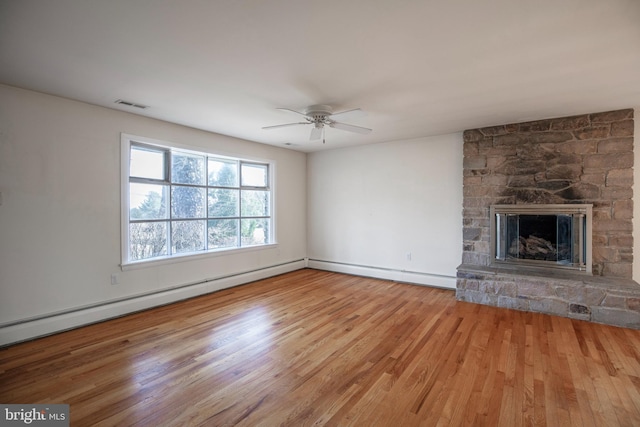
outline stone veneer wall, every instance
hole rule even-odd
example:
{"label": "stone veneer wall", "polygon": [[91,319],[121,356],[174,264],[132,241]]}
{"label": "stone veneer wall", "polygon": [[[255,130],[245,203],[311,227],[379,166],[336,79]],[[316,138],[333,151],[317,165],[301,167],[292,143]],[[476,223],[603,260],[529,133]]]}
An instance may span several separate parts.
{"label": "stone veneer wall", "polygon": [[[632,281],[633,147],[633,109],[607,112],[468,130],[464,132],[463,260],[458,272],[457,299],[526,310],[546,312],[615,324],[640,324],[640,287]],[[554,204],[559,203],[593,203],[593,277],[585,278],[580,276],[536,278],[526,272],[502,272],[491,266],[489,208],[493,204]],[[595,308],[607,303],[608,291],[624,289],[624,296],[616,294],[608,298],[615,309],[635,311],[618,322],[609,315],[597,316]],[[591,289],[590,294],[585,294],[587,288]]]}

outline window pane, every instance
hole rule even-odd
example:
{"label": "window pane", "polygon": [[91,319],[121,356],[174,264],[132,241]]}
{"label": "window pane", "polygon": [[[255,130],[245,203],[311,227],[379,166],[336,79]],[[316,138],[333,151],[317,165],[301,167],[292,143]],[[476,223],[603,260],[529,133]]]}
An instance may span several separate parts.
{"label": "window pane", "polygon": [[241,196],[241,216],[269,216],[269,192],[265,191],[243,190]]}
{"label": "window pane", "polygon": [[269,219],[241,219],[241,246],[247,246],[265,244],[269,243]]}
{"label": "window pane", "polygon": [[227,160],[224,159],[208,158],[208,181],[210,186],[238,187],[238,172],[237,161]]}
{"label": "window pane", "polygon": [[242,186],[262,187],[266,187],[268,184],[268,167],[267,165],[243,163],[241,166]]}
{"label": "window pane", "polygon": [[238,247],[238,219],[225,219],[223,220],[208,220],[208,249],[234,247]]}
{"label": "window pane", "polygon": [[149,184],[130,183],[130,220],[151,219],[168,219],[168,186]]}
{"label": "window pane", "polygon": [[134,223],[129,225],[129,243],[130,259],[134,261],[154,257],[167,255],[167,222],[145,222],[143,223]]}
{"label": "window pane", "polygon": [[172,152],[172,162],[171,179],[173,183],[204,185],[205,183],[205,157],[203,156],[178,152]]}
{"label": "window pane", "polygon": [[202,218],[206,217],[206,212],[205,208],[206,204],[206,195],[205,188],[176,186],[172,186],[171,197],[171,210],[172,218]]}
{"label": "window pane", "polygon": [[238,200],[239,192],[238,190],[224,189],[208,189],[208,217],[238,217]]}
{"label": "window pane", "polygon": [[151,179],[166,180],[165,173],[166,169],[165,164],[165,150],[156,150],[149,148],[132,145],[130,152],[130,176]]}
{"label": "window pane", "polygon": [[172,221],[172,231],[171,235],[172,239],[172,249],[173,253],[180,253],[202,251],[205,249],[205,221]]}

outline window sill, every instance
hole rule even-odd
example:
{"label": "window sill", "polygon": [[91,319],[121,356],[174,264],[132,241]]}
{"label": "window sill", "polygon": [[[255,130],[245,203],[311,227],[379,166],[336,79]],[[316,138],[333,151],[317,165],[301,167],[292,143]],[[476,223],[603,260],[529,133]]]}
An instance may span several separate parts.
{"label": "window sill", "polygon": [[198,260],[215,257],[225,256],[258,251],[274,249],[278,247],[277,243],[270,244],[231,249],[223,249],[194,253],[189,253],[181,255],[175,255],[168,257],[159,257],[120,264],[121,271],[125,271],[146,268]]}

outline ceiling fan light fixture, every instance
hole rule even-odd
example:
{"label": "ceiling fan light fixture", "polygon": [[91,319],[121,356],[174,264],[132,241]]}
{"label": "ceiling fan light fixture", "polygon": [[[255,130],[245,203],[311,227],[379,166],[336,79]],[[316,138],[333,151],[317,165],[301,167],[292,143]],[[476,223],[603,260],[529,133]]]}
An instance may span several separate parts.
{"label": "ceiling fan light fixture", "polygon": [[312,141],[317,140],[321,138],[322,137],[323,129],[323,125],[317,125],[311,130],[310,139]]}

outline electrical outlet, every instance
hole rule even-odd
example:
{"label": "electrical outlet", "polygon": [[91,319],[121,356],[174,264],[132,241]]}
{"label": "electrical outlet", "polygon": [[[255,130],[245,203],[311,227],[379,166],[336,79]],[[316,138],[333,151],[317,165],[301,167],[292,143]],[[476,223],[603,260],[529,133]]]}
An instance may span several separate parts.
{"label": "electrical outlet", "polygon": [[411,252],[407,252],[406,255],[406,260],[411,261],[412,257],[412,256]]}
{"label": "electrical outlet", "polygon": [[111,274],[111,285],[118,285],[120,282],[120,278],[119,274]]}

